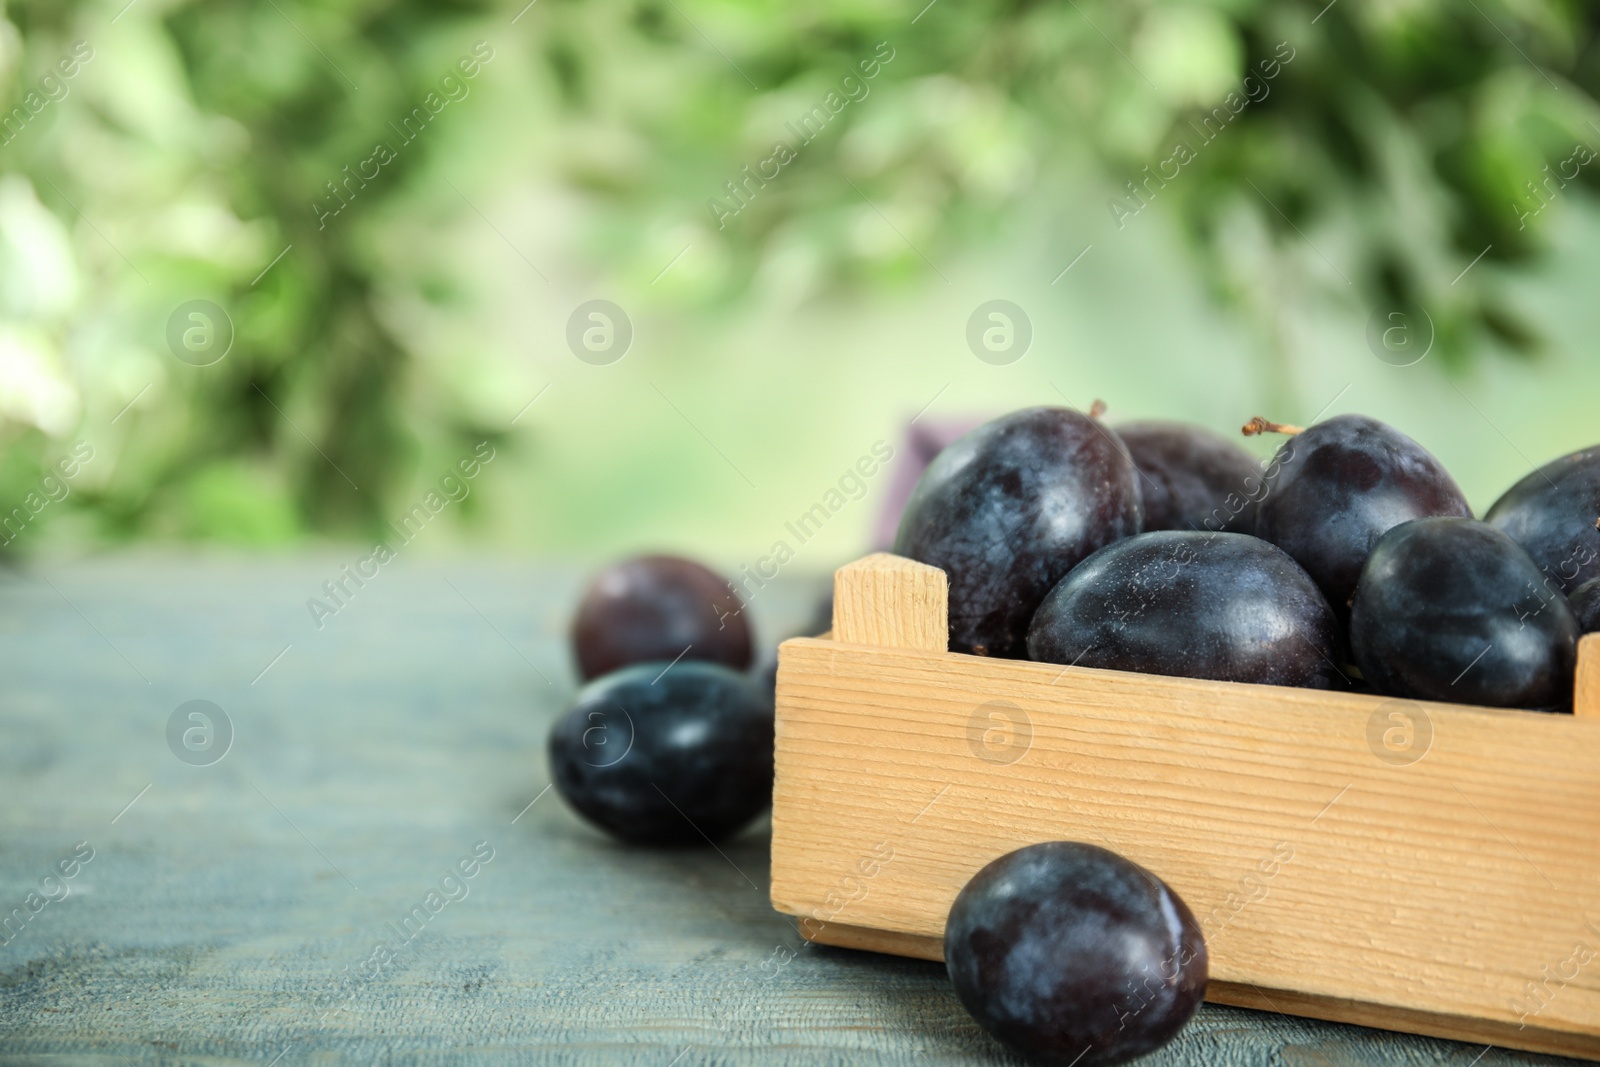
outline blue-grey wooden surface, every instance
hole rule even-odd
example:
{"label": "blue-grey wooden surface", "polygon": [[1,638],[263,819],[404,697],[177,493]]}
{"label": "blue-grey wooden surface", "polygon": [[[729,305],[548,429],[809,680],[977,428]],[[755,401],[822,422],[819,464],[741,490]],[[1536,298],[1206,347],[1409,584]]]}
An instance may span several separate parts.
{"label": "blue-grey wooden surface", "polygon": [[[95,855],[0,951],[0,1064],[451,1063],[823,1064],[1011,1063],[962,1012],[938,965],[806,946],[768,905],[765,824],[718,851],[627,851],[580,824],[546,788],[543,737],[574,689],[562,633],[580,577],[565,567],[395,560],[318,631],[304,604],[349,559],[183,560],[119,557],[0,574],[0,917],[12,913],[79,841]],[[1210,1006],[1152,1065],[1494,1065],[1562,1061]],[[215,701],[235,724],[233,748],[214,766],[190,767],[169,751],[165,727],[174,707],[193,698]],[[481,840],[495,856],[407,941],[392,928]],[[796,582],[770,589],[753,608],[766,640],[805,617],[812,585]],[[386,967],[364,964],[381,941],[397,948]]]}

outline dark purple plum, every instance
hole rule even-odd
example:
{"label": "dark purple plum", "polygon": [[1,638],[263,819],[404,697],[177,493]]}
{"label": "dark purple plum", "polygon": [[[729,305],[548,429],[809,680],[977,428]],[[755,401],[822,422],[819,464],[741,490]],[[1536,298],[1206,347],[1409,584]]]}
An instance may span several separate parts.
{"label": "dark purple plum", "polygon": [[[1373,418],[1349,413],[1320,422],[1285,440],[1264,476],[1269,486],[1257,512],[1254,534],[1283,548],[1312,576],[1341,620],[1348,620],[1349,606],[1364,562],[1380,536],[1402,522],[1430,516],[1472,517],[1471,510],[1456,482],[1437,459],[1411,438]],[[1259,419],[1246,426],[1246,432],[1278,428]]]}
{"label": "dark purple plum", "polygon": [[1097,1067],[1124,1063],[1164,1046],[1188,1021],[1204,997],[1208,978],[1207,948],[1200,927],[1182,899],[1147,870],[1102,847],[1074,842],[1049,842],[1025,847],[996,859],[973,876],[954,901],[946,926],[945,953],[948,972],[963,1005],[988,1032],[1016,1051],[1045,1063]]}
{"label": "dark purple plum", "polygon": [[1362,573],[1355,596],[1350,629],[1353,654],[1366,680],[1384,695],[1492,706],[1558,711],[1572,700],[1578,623],[1565,597],[1547,587],[1538,566],[1507,534],[1479,521],[1448,517],[1416,520],[1393,528],[1377,543]]}
{"label": "dark purple plum", "polygon": [[951,651],[1016,659],[1026,655],[1026,629],[1039,603],[1060,578],[1097,548],[1140,531],[1141,507],[1136,470],[1128,452],[1114,433],[1093,419],[1067,408],[1039,407],[1017,411],[983,425],[950,444],[934,458],[916,486],[901,521],[894,552],[947,571]]}
{"label": "dark purple plum", "polygon": [[1232,441],[1201,427],[1178,422],[1142,421],[1117,426],[1116,432],[1126,445],[1140,473],[1144,531],[1187,530],[1253,532],[1257,507],[1265,488],[1262,465]]}
{"label": "dark purple plum", "polygon": [[1491,506],[1483,520],[1515,539],[1559,590],[1566,592],[1600,576],[1600,532],[1595,525],[1600,516],[1600,445],[1567,455],[1547,464],[1517,482]]}
{"label": "dark purple plum", "polygon": [[1342,642],[1333,612],[1311,578],[1280,548],[1247,534],[1161,531],[1137,535],[1100,549],[1068,574],[1044,600],[1029,627],[1029,657],[1044,662],[1229,681],[1320,688],[1334,688]]}
{"label": "dark purple plum", "polygon": [[1577,587],[1569,596],[1569,604],[1575,615],[1582,633],[1600,632],[1600,578],[1592,579]]}
{"label": "dark purple plum", "polygon": [[630,664],[678,658],[716,663],[741,671],[749,666],[752,656],[752,639],[741,601],[727,581],[699,563],[677,557],[658,555],[634,558],[609,567],[595,577],[582,597],[572,627],[572,643],[582,679],[590,680]]}
{"label": "dark purple plum", "polygon": [[693,844],[725,838],[750,822],[770,804],[773,775],[774,716],[772,707],[750,678],[713,663],[664,661],[627,667],[594,681],[580,691],[576,704],[554,724],[548,741],[552,781],[571,807],[592,823],[626,842],[659,845]]}

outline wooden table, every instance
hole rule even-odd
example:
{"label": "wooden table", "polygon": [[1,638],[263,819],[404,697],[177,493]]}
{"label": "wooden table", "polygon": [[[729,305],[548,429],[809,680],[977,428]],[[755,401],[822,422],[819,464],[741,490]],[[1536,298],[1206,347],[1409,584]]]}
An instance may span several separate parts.
{"label": "wooden table", "polygon": [[[1012,1063],[963,1013],[938,965],[805,945],[768,904],[765,824],[720,849],[661,852],[622,849],[579,822],[547,788],[544,735],[574,691],[563,630],[582,575],[569,568],[501,562],[442,563],[404,557],[385,566],[318,629],[305,602],[358,557],[183,559],[123,556],[0,576],[0,921],[0,1063],[519,1063]],[[1285,1067],[1566,1062],[1210,1005],[1152,1064]],[[752,608],[764,639],[786,633],[809,613],[815,581],[773,585]],[[223,732],[190,734],[191,749],[167,739],[174,710],[196,698],[217,704],[234,728],[227,754],[211,763]],[[472,878],[444,876],[481,855]]]}

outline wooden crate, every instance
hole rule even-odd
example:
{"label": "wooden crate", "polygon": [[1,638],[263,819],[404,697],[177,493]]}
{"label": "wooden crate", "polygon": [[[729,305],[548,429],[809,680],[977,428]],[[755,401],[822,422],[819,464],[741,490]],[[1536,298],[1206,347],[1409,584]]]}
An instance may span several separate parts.
{"label": "wooden crate", "polygon": [[1212,1001],[1600,1061],[1600,643],[1598,634],[1581,642],[1576,715],[1556,715],[979,658],[947,652],[947,581],[939,569],[880,553],[838,571],[833,633],[783,644],[778,675],[771,897],[777,910],[799,918],[802,935],[816,942],[939,960],[948,907],[971,875],[995,857],[1040,840],[1078,840],[1109,847],[1158,873],[1188,902],[1207,934]]}

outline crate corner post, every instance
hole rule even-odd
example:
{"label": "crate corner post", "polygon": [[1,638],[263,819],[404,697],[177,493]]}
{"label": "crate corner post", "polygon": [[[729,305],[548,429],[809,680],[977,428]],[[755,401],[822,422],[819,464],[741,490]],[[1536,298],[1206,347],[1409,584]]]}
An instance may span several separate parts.
{"label": "crate corner post", "polygon": [[834,580],[833,639],[842,643],[943,652],[948,649],[948,579],[944,570],[888,553],[876,553],[837,569]]}
{"label": "crate corner post", "polygon": [[877,747],[861,736],[863,692],[841,679],[838,668],[885,655],[942,656],[948,651],[948,580],[944,570],[881,551],[844,565],[835,572],[832,631],[819,637],[790,639],[780,649],[775,715],[775,771],[772,830],[771,904],[778,911],[799,919],[798,932],[808,941],[925,958],[942,958],[925,940],[892,931],[852,926],[830,913],[826,921],[816,918],[819,906],[826,912],[831,886],[823,874],[846,860],[829,820],[844,797],[860,788],[860,778],[846,786],[833,779],[843,753],[857,775],[874,776]]}
{"label": "crate corner post", "polygon": [[1578,647],[1573,710],[1575,715],[1580,718],[1600,721],[1600,633],[1589,633],[1581,635]]}

